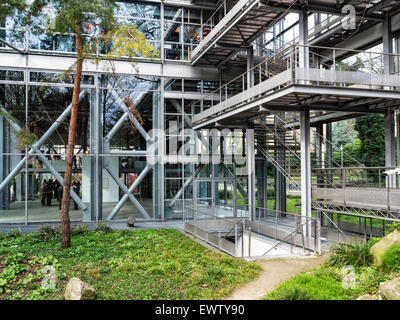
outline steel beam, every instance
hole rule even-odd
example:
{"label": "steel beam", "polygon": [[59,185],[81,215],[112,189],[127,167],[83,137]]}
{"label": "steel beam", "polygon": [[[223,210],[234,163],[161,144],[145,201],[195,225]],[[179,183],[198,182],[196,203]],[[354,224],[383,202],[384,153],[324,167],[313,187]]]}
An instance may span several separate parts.
{"label": "steel beam", "polygon": [[[54,122],[50,127],[42,136],[38,141],[31,146],[31,150],[24,157],[13,169],[4,180],[0,185],[0,193],[11,181],[20,171],[24,165],[26,160],[30,158],[33,154],[35,150],[40,148],[60,125],[67,118],[71,111],[72,102]],[[79,101],[82,99],[85,93],[85,90],[82,90],[79,96]]]}
{"label": "steel beam", "polygon": [[127,112],[130,119],[133,123],[134,125],[145,140],[147,142],[151,140],[150,136],[147,133],[144,129],[140,124],[136,118],[132,114],[121,98],[119,97],[115,91],[116,90],[110,90],[112,94],[116,101],[126,114]]}
{"label": "steel beam", "polygon": [[107,164],[103,167],[126,195],[128,195],[128,198],[132,203],[135,206],[145,219],[151,219],[147,212],[140,203],[133,195],[133,194],[129,192],[129,190],[123,182],[117,177],[115,175]]}
{"label": "steel beam", "polygon": [[196,169],[193,175],[192,175],[186,180],[184,184],[179,190],[175,196],[174,196],[169,205],[170,208],[172,208],[177,200],[179,199],[183,192],[185,188],[189,186],[190,184],[200,172],[204,166],[204,164],[200,164]]}
{"label": "steel beam", "polygon": [[146,166],[135,181],[134,182],[129,188],[127,193],[125,193],[125,194],[117,204],[107,218],[107,222],[108,221],[112,220],[122,207],[128,199],[130,194],[135,190],[146,176],[151,169],[152,171],[152,165],[151,167],[148,163]]}
{"label": "steel beam", "polygon": [[[49,170],[51,174],[55,176],[58,182],[62,185],[63,185],[63,179],[56,169],[52,166],[51,162],[43,154],[39,149],[39,147],[35,144],[31,146],[31,156],[37,156]],[[86,206],[82,201],[79,196],[74,192],[72,188],[70,190],[71,197],[85,213],[88,209]],[[7,118],[8,121],[13,129],[17,131],[21,130],[21,127],[16,123],[10,119]],[[0,109],[4,112],[8,112],[7,111],[4,107],[0,105]]]}

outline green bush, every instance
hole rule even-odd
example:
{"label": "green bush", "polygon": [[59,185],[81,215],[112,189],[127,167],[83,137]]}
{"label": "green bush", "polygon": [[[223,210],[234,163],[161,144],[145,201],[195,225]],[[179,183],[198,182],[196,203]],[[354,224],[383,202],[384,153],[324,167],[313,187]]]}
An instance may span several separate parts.
{"label": "green bush", "polygon": [[398,244],[394,244],[390,249],[385,252],[382,258],[381,266],[383,270],[388,271],[400,271],[400,245]]}
{"label": "green bush", "polygon": [[301,288],[297,287],[284,287],[280,290],[278,290],[274,296],[274,299],[279,300],[311,300],[311,296],[309,292]]}
{"label": "green bush", "polygon": [[81,224],[71,229],[71,234],[76,235],[84,234],[88,232],[88,225],[82,224]]}
{"label": "green bush", "polygon": [[271,198],[275,196],[275,192],[274,188],[268,188],[267,191],[267,197],[270,198]]}
{"label": "green bush", "polygon": [[0,240],[8,240],[17,238],[23,235],[23,234],[19,228],[17,229],[12,229],[6,232],[2,233],[0,233]]}
{"label": "green bush", "polygon": [[358,289],[349,289],[347,290],[343,288],[341,280],[340,271],[332,268],[328,268],[319,268],[309,272],[300,274],[289,280],[281,284],[273,291],[267,294],[263,299],[272,300],[335,300],[352,299],[358,295]]}
{"label": "green bush", "polygon": [[388,234],[396,230],[399,230],[400,232],[400,223],[394,222],[391,224],[387,225],[386,234]]}
{"label": "green bush", "polygon": [[107,224],[102,221],[101,221],[96,224],[96,231],[101,231],[107,233],[108,233],[112,232],[112,230]]}
{"label": "green bush", "polygon": [[[233,199],[233,194],[232,190],[228,190],[226,191],[227,195],[227,199],[230,200],[228,199]],[[219,197],[220,199],[224,199],[224,190],[218,190]]]}
{"label": "green bush", "polygon": [[38,227],[37,238],[39,238],[41,240],[49,240],[58,238],[60,235],[60,227],[57,226],[53,227],[50,225],[41,225]]}
{"label": "green bush", "polygon": [[368,266],[371,265],[373,258],[370,252],[370,249],[373,244],[372,240],[371,242],[365,242],[343,243],[339,243],[335,245],[330,249],[330,253],[329,257],[327,261],[327,265],[337,267],[342,267],[348,265],[356,267]]}

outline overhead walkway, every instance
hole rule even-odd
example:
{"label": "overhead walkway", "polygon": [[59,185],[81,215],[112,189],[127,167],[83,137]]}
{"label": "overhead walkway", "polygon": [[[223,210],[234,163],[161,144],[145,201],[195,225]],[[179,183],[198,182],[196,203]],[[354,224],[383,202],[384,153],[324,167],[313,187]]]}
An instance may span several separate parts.
{"label": "overhead walkway", "polygon": [[[199,129],[216,124],[226,126],[234,125],[261,115],[279,111],[300,111],[307,107],[312,110],[351,112],[384,112],[388,107],[396,105],[400,100],[400,77],[398,73],[386,74],[375,70],[373,66],[378,61],[383,61],[387,55],[391,59],[399,58],[399,55],[357,51],[344,49],[334,49],[295,45],[283,56],[271,57],[221,87],[212,93],[218,98],[209,100],[203,99],[195,103],[201,112],[193,117],[193,129]],[[338,51],[350,51],[354,54],[367,55],[363,68],[358,71],[348,71],[336,63],[335,56]],[[328,56],[322,56],[316,53],[317,49],[330,50]],[[302,61],[302,54],[305,50],[309,51],[309,61]],[[276,67],[278,59],[280,69]],[[320,61],[325,58],[325,62]]]}
{"label": "overhead walkway", "polygon": [[204,64],[218,66],[227,61],[239,50],[246,50],[254,40],[286,14],[279,8],[274,8],[273,5],[281,1],[268,1],[271,3],[267,6],[258,0],[241,0],[237,1],[229,0],[223,0],[215,11],[203,25],[202,39],[198,45],[193,51],[191,57],[192,64]]}

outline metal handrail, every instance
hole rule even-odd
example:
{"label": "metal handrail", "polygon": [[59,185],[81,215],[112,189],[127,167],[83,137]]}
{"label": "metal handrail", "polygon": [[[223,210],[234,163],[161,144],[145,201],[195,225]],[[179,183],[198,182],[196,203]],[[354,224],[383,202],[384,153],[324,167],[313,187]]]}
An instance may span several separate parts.
{"label": "metal handrail", "polygon": [[[289,58],[291,58],[293,52],[297,52],[298,51],[293,49],[304,47],[302,48],[331,50],[334,52],[346,51],[347,52],[369,54],[375,54],[384,56],[387,55],[400,58],[400,54],[394,53],[388,53],[368,51],[357,50],[351,49],[332,47],[328,47],[309,45],[293,44],[286,49],[291,48],[291,54],[288,55]],[[276,59],[279,53],[276,53],[275,55],[268,57],[261,62],[256,65],[245,72],[229,81],[221,86],[220,87],[201,99],[197,101],[193,102],[193,104],[196,104],[207,99],[208,98],[213,95],[220,92],[225,87],[242,78],[248,74],[255,71],[259,68],[264,64],[273,59]],[[312,52],[312,54],[320,56],[327,59],[332,59],[323,55]],[[325,64],[323,65],[330,66]]]}
{"label": "metal handrail", "polygon": [[281,243],[286,242],[285,239],[286,241],[289,237],[293,237],[296,233],[297,235],[297,230],[294,231],[288,235],[288,236],[281,240],[272,247],[265,252],[262,256],[266,255],[266,254],[274,249],[280,245]]}

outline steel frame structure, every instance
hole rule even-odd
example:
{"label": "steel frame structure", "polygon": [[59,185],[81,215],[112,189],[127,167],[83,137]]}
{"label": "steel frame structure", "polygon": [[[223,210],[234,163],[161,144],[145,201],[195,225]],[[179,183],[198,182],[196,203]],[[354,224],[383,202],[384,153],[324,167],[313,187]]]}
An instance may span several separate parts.
{"label": "steel frame structure", "polygon": [[[113,220],[128,199],[145,220],[166,220],[175,206],[186,207],[185,202],[190,202],[194,208],[201,207],[199,186],[203,183],[210,186],[211,212],[216,215],[219,205],[219,183],[224,184],[225,204],[227,197],[227,185],[233,185],[232,218],[238,217],[238,192],[246,199],[246,217],[253,221],[256,217],[255,207],[267,208],[267,164],[271,163],[285,171],[285,164],[262,153],[258,147],[256,120],[264,119],[267,115],[300,112],[300,118],[287,125],[290,130],[300,130],[301,158],[301,211],[306,222],[310,219],[312,210],[343,213],[342,209],[312,204],[311,165],[310,147],[311,141],[310,126],[317,125],[320,135],[326,134],[319,142],[322,147],[324,138],[329,138],[332,122],[371,113],[384,113],[386,117],[386,167],[396,166],[395,133],[395,121],[400,124],[398,108],[400,102],[398,67],[400,60],[400,7],[396,2],[383,0],[367,8],[363,1],[311,0],[307,2],[287,0],[283,1],[243,0],[233,1],[231,5],[225,0],[219,2],[203,0],[165,1],[152,0],[145,3],[158,4],[160,12],[160,19],[141,17],[143,21],[160,22],[160,39],[155,41],[160,46],[160,57],[154,61],[136,58],[140,76],[158,78],[158,88],[152,91],[151,119],[152,129],[168,130],[166,107],[172,106],[184,129],[192,127],[195,131],[207,128],[240,128],[247,131],[242,135],[242,146],[246,159],[246,170],[239,175],[235,164],[232,171],[224,164],[187,162],[186,154],[178,155],[177,173],[170,174],[164,162],[151,164],[149,159],[161,159],[165,155],[167,143],[173,138],[184,139],[188,136],[183,133],[172,134],[158,140],[141,125],[115,91],[101,84],[102,66],[86,61],[84,65],[84,73],[93,77],[93,84],[85,85],[85,90],[90,90],[91,103],[90,118],[91,147],[90,186],[92,200],[89,207],[71,190],[72,197],[83,211],[83,221]],[[373,82],[368,83],[369,87],[314,85],[327,78],[354,76],[334,69],[321,70],[310,66],[310,55],[319,54],[315,61],[331,64],[369,48],[378,42],[383,44],[383,72],[378,82],[384,88],[376,89]],[[4,47],[0,49],[0,71],[23,71],[26,93],[31,83],[30,72],[62,73],[75,61],[74,52],[47,52],[18,47],[2,39]],[[282,39],[286,30],[274,31],[273,41],[280,41],[281,45],[274,54],[283,54],[291,51],[288,66],[285,70],[274,69],[278,65],[262,66],[268,58],[261,55],[256,45],[263,34],[291,13],[298,14],[298,22],[289,27],[298,29],[299,37],[288,47]],[[25,179],[29,179],[27,162],[30,157],[38,157],[61,184],[62,176],[39,149],[69,115],[70,105],[39,139],[12,170],[2,170],[0,189],[3,198],[7,198],[6,190],[13,178],[25,168]],[[184,59],[186,42],[182,41],[179,61],[168,59],[165,54],[169,42],[167,35],[175,22],[183,26],[192,24],[200,29],[200,40],[195,49],[189,51],[189,59]],[[113,170],[106,157],[119,157],[146,158],[147,162],[137,179],[128,187]],[[128,120],[132,123],[146,143],[146,150],[111,150],[108,144]],[[122,115],[108,132],[104,135],[103,111],[101,107],[101,90],[109,89]],[[103,176],[106,172],[122,192],[122,196],[107,217],[103,217]],[[133,192],[152,171],[152,201],[153,213],[149,213]],[[354,5],[360,28],[355,31],[344,30],[338,22],[343,15],[341,9],[348,4]],[[225,87],[224,91],[187,90],[184,83],[194,81],[218,83],[214,87]],[[275,185],[279,192],[275,201],[282,203],[286,201],[286,177],[277,170]],[[136,73],[131,67],[131,61],[122,59],[114,62],[116,72],[123,76],[132,76]],[[187,23],[182,12],[187,9],[198,10],[199,23]],[[240,94],[228,93],[229,83],[238,78],[242,86]],[[200,146],[213,148],[201,139],[201,133],[195,133],[193,138],[196,152]],[[179,183],[172,197],[167,197],[165,191],[169,185],[169,179]],[[181,90],[170,90],[165,87],[173,79],[181,79]],[[9,126],[18,131],[22,126],[2,117],[2,126]],[[176,18],[164,18],[167,7],[177,8]],[[332,15],[336,18],[324,26],[320,18],[321,13]],[[9,84],[22,85],[21,81],[0,78],[0,86]],[[285,147],[281,136],[277,135],[274,141],[277,149]],[[310,14],[314,14],[316,24],[312,32],[308,25]],[[217,23],[212,24],[208,35],[203,33],[217,15],[221,13]],[[331,160],[333,151],[326,145],[325,155]],[[27,204],[25,199],[25,223],[29,223]],[[305,223],[305,235],[310,235],[311,226]],[[64,83],[51,83],[52,86],[72,87]],[[397,151],[397,164],[400,165],[400,147]],[[280,149],[280,153],[285,157],[287,151]],[[211,173],[207,176],[203,176],[206,169]],[[319,158],[324,156],[321,146]],[[192,104],[197,101],[201,102],[197,107]],[[87,93],[82,91],[81,98]]]}

